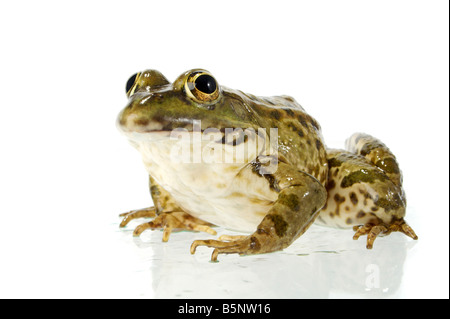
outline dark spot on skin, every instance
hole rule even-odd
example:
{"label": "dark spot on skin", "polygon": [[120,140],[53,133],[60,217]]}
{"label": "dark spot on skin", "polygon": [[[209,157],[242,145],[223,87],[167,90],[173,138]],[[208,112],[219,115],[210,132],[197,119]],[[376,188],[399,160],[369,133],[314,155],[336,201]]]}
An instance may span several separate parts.
{"label": "dark spot on skin", "polygon": [[353,204],[353,205],[357,205],[358,204],[358,200],[357,195],[353,192],[351,192],[349,198],[350,196],[350,199]]}
{"label": "dark spot on skin", "polygon": [[329,191],[335,188],[336,184],[334,180],[332,179],[331,179],[327,182],[326,187],[327,191]]}
{"label": "dark spot on skin", "polygon": [[339,204],[345,202],[345,197],[341,197],[339,194],[335,194],[334,197],[335,202]]}
{"label": "dark spot on skin", "polygon": [[278,192],[280,191],[277,180],[276,179],[273,174],[264,174],[265,179],[268,181],[270,188]]}
{"label": "dark spot on skin", "polygon": [[294,111],[292,109],[288,108],[284,108],[285,112],[286,110],[287,115],[291,116],[289,117],[294,117],[295,115]]}
{"label": "dark spot on skin", "polygon": [[257,174],[262,177],[263,177],[268,181],[270,188],[276,191],[276,192],[280,192],[280,189],[277,180],[273,174],[263,174],[264,170],[261,163],[257,160],[255,161],[250,163],[251,167],[253,173]]}
{"label": "dark spot on skin", "polygon": [[277,215],[267,215],[267,219],[268,218],[273,222],[275,231],[277,235],[277,236],[282,237],[285,235],[288,228],[288,224],[281,216]]}
{"label": "dark spot on skin", "polygon": [[339,168],[338,168],[334,170],[333,175],[335,178],[337,176],[339,172]]}
{"label": "dark spot on skin", "polygon": [[159,186],[153,185],[150,187],[150,191],[153,197],[154,196],[159,196],[161,194],[158,187]]}
{"label": "dark spot on skin", "polygon": [[373,206],[372,208],[371,206],[371,210],[375,212],[376,211],[378,211],[378,207]]}
{"label": "dark spot on skin", "polygon": [[358,218],[362,218],[367,214],[365,212],[361,211],[359,211],[356,217]]}
{"label": "dark spot on skin", "polygon": [[345,197],[341,197],[339,194],[335,194],[334,197],[334,199],[336,203],[335,215],[339,216],[340,214],[340,206],[344,201],[345,203]]}
{"label": "dark spot on skin", "polygon": [[148,125],[149,121],[149,119],[147,118],[136,118],[138,119],[134,120],[134,123],[138,125],[144,126]]}
{"label": "dark spot on skin", "polygon": [[300,203],[297,195],[293,194],[287,194],[289,195],[284,194],[280,194],[279,198],[278,199],[278,203],[279,203],[288,207],[293,211],[298,211],[300,208]]}
{"label": "dark spot on skin", "polygon": [[302,137],[304,137],[304,134],[302,129],[300,128],[298,128],[298,132],[297,130],[299,136]]}
{"label": "dark spot on skin", "polygon": [[353,223],[353,222],[351,218],[347,218],[346,221],[347,224],[350,225]]}
{"label": "dark spot on skin", "polygon": [[330,168],[334,167],[338,167],[342,165],[342,161],[341,161],[336,158],[332,158],[328,160],[328,164]]}
{"label": "dark spot on skin", "polygon": [[350,207],[349,206],[345,206],[345,209],[348,213],[350,211]]}
{"label": "dark spot on skin", "polygon": [[155,114],[152,118],[152,120],[157,122],[161,123],[165,122],[165,117],[163,115]]}
{"label": "dark spot on skin", "polygon": [[317,138],[315,144],[318,151],[322,148],[322,144],[320,140],[318,139]]}
{"label": "dark spot on skin", "polygon": [[222,144],[225,144],[233,146],[237,146],[241,144],[242,143],[246,143],[248,140],[248,136],[245,134],[240,134],[238,137],[234,136],[231,138],[224,134],[221,141]]}
{"label": "dark spot on skin", "polygon": [[381,181],[383,182],[387,180],[387,176],[378,170],[366,170],[365,169],[361,170],[355,171],[351,173],[344,177],[341,183],[341,187],[344,188],[349,187],[356,183],[366,182],[367,183],[372,183],[377,180]]}
{"label": "dark spot on skin", "polygon": [[274,110],[270,112],[271,117],[275,118],[276,120],[280,120],[281,116],[280,112],[278,110]]}
{"label": "dark spot on skin", "polygon": [[250,249],[252,249],[254,251],[259,251],[261,247],[261,246],[258,240],[255,236],[252,236],[250,239]]}
{"label": "dark spot on skin", "polygon": [[310,118],[310,121],[314,128],[315,126],[316,130],[320,130],[320,126],[316,120],[312,118]]}
{"label": "dark spot on skin", "polygon": [[308,128],[308,124],[306,120],[304,115],[302,114],[298,116],[298,119],[301,124],[306,128]]}
{"label": "dark spot on skin", "polygon": [[299,127],[298,127],[293,123],[289,123],[288,126],[292,131],[298,133],[298,134],[300,137],[304,137],[304,133],[303,130]]}

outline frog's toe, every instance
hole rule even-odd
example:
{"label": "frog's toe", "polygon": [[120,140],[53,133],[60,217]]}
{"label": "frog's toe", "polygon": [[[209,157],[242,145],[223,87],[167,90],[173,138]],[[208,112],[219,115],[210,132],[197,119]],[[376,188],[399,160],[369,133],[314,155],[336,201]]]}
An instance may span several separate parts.
{"label": "frog's toe", "polygon": [[401,220],[396,222],[397,223],[393,223],[390,227],[392,231],[397,231],[401,232],[409,237],[410,237],[415,240],[418,240],[418,237],[412,228],[402,219]]}
{"label": "frog's toe", "polygon": [[222,235],[217,239],[220,241],[234,241],[238,240],[243,239],[248,236],[242,235]]}
{"label": "frog's toe", "polygon": [[373,244],[378,235],[387,233],[388,232],[388,228],[386,226],[382,225],[374,225],[369,223],[364,225],[358,226],[353,227],[354,231],[356,231],[353,237],[353,239],[357,240],[360,236],[365,235],[367,235],[367,242],[366,247],[367,249],[371,249],[373,248]]}
{"label": "frog's toe", "polygon": [[211,248],[215,248],[211,256],[211,261],[217,261],[218,254],[230,254],[234,253],[241,254],[247,254],[251,249],[251,243],[250,236],[229,236],[226,235],[219,237],[227,240],[197,240],[192,243],[190,250],[191,254],[194,254],[198,246],[206,246]]}
{"label": "frog's toe", "polygon": [[361,235],[367,235],[367,243],[366,245],[367,249],[372,249],[375,239],[380,235],[388,235],[392,232],[398,231],[403,233],[417,241],[418,237],[410,226],[402,219],[389,225],[381,223],[379,224],[367,223],[364,225],[354,226],[353,229],[355,232],[353,239],[357,240]]}
{"label": "frog's toe", "polygon": [[216,235],[216,231],[209,226],[213,226],[213,225],[196,218],[186,213],[182,212],[170,212],[166,213],[162,213],[159,215],[152,221],[137,226],[133,233],[133,236],[140,236],[145,230],[150,229],[154,230],[157,229],[163,229],[163,242],[167,242],[171,233],[173,229],[181,230],[200,231],[208,233],[212,235]]}
{"label": "frog's toe", "polygon": [[148,218],[155,217],[156,213],[154,207],[149,207],[147,208],[140,209],[138,210],[134,210],[124,213],[120,214],[119,217],[123,217],[123,219],[119,227],[124,228],[131,220],[139,218]]}

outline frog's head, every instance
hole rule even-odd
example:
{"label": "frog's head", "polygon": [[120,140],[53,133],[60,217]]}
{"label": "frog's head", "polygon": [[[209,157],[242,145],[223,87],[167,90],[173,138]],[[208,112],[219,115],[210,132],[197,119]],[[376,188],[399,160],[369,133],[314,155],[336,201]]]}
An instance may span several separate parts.
{"label": "frog's head", "polygon": [[128,105],[123,109],[118,118],[118,126],[125,133],[142,133],[167,132],[180,128],[192,131],[195,122],[201,124],[202,131],[207,128],[216,128],[220,130],[227,128],[240,128],[245,129],[251,127],[254,122],[253,115],[240,100],[230,93],[226,94],[227,89],[221,87],[213,76],[208,71],[201,69],[194,69],[183,73],[172,84],[159,72],[155,70],[148,70],[134,74],[128,81],[126,85],[126,93],[129,99]]}

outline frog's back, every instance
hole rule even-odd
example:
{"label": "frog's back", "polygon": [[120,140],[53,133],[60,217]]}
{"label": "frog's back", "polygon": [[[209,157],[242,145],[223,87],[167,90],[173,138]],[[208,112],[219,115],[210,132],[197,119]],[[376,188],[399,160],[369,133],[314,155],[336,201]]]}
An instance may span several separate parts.
{"label": "frog's back", "polygon": [[[254,113],[259,126],[266,129],[274,129],[278,130],[277,141],[278,161],[286,163],[296,166],[299,171],[305,172],[313,176],[320,181],[323,186],[327,182],[328,165],[325,146],[319,123],[313,117],[306,113],[305,109],[293,98],[287,95],[267,97],[260,97],[238,91],[247,108]],[[269,137],[273,138],[273,134]]]}

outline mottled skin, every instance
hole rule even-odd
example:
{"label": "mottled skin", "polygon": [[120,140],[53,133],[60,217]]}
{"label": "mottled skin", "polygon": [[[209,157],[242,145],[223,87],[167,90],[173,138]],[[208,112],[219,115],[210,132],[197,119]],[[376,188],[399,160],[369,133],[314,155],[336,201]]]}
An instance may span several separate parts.
{"label": "mottled skin", "polygon": [[[150,178],[150,190],[155,207],[123,213],[122,228],[132,219],[143,217],[155,217],[152,221],[138,226],[134,233],[137,237],[146,229],[164,228],[163,241],[167,241],[172,229],[186,229],[217,234],[211,227],[217,225],[249,232],[246,236],[223,236],[216,240],[196,240],[191,247],[192,254],[198,246],[214,247],[212,261],[221,253],[256,254],[280,250],[287,247],[309,228],[313,222],[336,227],[355,227],[355,238],[368,234],[367,247],[371,249],[377,234],[400,231],[417,240],[413,231],[404,221],[406,202],[401,183],[401,174],[394,156],[384,144],[372,137],[364,134],[356,134],[348,140],[347,150],[326,150],[318,123],[292,98],[287,96],[264,98],[219,86],[207,71],[198,69],[186,72],[171,83],[158,71],[148,70],[132,77],[127,85],[128,104],[118,117],[118,127],[141,153]],[[255,137],[259,142],[254,154],[250,152],[243,162],[223,163],[172,163],[168,155],[174,147],[168,135],[174,128],[192,132],[200,119],[201,131],[206,134],[209,128],[216,128],[220,138],[215,141],[215,147],[225,150],[236,149],[253,143],[252,137],[229,139],[226,128],[265,129]],[[270,128],[278,128],[276,147],[270,146],[274,138],[269,133]],[[276,170],[267,170],[273,162],[276,158]]]}

